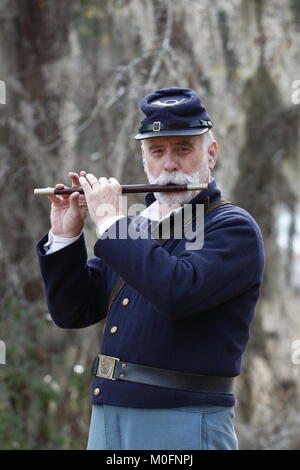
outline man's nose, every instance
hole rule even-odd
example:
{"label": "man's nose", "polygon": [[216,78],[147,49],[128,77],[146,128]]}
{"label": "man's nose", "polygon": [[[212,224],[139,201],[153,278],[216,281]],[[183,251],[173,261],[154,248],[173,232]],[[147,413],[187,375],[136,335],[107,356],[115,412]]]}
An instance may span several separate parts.
{"label": "man's nose", "polygon": [[171,151],[166,151],[164,161],[164,170],[170,172],[179,170],[179,165],[177,160]]}

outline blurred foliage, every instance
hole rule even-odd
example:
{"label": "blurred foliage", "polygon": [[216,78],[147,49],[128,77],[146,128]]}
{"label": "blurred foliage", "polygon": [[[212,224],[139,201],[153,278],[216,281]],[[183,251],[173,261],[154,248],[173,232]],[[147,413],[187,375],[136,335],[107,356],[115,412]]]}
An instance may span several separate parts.
{"label": "blurred foliage", "polygon": [[53,352],[43,348],[44,335],[51,326],[45,315],[36,315],[20,302],[14,299],[10,299],[3,304],[0,311],[0,319],[5,314],[7,322],[7,333],[4,339],[6,343],[6,365],[0,365],[0,379],[1,383],[0,396],[0,449],[85,449],[88,424],[83,418],[88,416],[90,407],[87,394],[90,378],[89,370],[81,374],[75,374],[73,367],[65,364],[65,350],[61,349],[61,353]]}
{"label": "blurred foliage", "polygon": [[293,12],[294,21],[296,26],[299,31],[300,29],[300,4],[299,0],[290,0],[290,5]]}
{"label": "blurred foliage", "polygon": [[73,18],[74,24],[78,31],[79,32],[82,43],[87,45],[92,42],[98,37],[99,31],[99,19],[103,14],[103,6],[100,4],[104,2],[99,2],[93,6],[90,2],[84,1],[76,2],[73,12]]}

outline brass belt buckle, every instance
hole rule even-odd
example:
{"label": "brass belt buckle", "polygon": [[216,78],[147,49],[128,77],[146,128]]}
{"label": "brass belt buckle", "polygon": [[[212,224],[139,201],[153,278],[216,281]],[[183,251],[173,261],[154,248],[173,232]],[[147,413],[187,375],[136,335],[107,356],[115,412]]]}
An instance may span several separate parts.
{"label": "brass belt buckle", "polygon": [[117,358],[100,354],[101,355],[98,355],[99,359],[99,363],[98,368],[96,375],[96,376],[112,380],[116,380],[113,376],[114,374],[116,362],[120,360],[121,359]]}

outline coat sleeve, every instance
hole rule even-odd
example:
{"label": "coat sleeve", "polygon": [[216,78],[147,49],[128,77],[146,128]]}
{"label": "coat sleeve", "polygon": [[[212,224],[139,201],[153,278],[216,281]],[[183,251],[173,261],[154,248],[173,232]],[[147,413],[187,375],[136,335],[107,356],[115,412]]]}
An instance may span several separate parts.
{"label": "coat sleeve", "polygon": [[108,301],[106,291],[106,287],[105,268],[102,261],[94,258],[87,262],[87,254],[84,239],[83,233],[78,240],[67,246],[51,254],[46,255],[43,247],[49,237],[46,235],[39,241],[36,248],[41,272],[44,284],[45,296],[49,311],[54,322],[61,328],[80,328],[87,327],[96,323],[106,316]]}
{"label": "coat sleeve", "polygon": [[[256,223],[244,216],[238,214],[231,216],[220,216],[209,226],[204,235],[204,244],[200,250],[190,250],[184,249],[176,256],[171,254],[154,239],[138,239],[134,240],[129,237],[122,239],[99,239],[94,248],[95,255],[102,258],[110,267],[121,275],[132,287],[153,304],[156,310],[166,315],[176,318],[182,318],[206,310],[233,298],[239,295],[261,281],[264,261],[263,244],[259,228]],[[129,228],[130,219],[124,219],[116,224],[127,222]]]}

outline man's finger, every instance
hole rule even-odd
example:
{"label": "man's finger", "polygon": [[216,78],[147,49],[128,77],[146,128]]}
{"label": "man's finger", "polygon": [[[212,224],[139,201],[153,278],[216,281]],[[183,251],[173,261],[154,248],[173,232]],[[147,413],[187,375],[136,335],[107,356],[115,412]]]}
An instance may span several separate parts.
{"label": "man's finger", "polygon": [[91,188],[94,188],[95,186],[95,190],[97,187],[100,187],[100,185],[99,181],[93,174],[89,173],[86,176],[86,178],[90,184]]}
{"label": "man's finger", "polygon": [[75,187],[80,185],[79,180],[79,175],[77,173],[73,172],[69,172],[68,175],[72,181],[72,187]]}
{"label": "man's finger", "polygon": [[63,201],[64,200],[60,197],[56,195],[49,195],[46,197],[48,197],[50,201],[56,205],[60,205]]}
{"label": "man's finger", "polygon": [[108,181],[110,181],[108,182],[115,186],[121,186],[119,182],[116,178],[112,177],[110,177]]}
{"label": "man's finger", "polygon": [[70,195],[69,203],[70,201],[70,206],[76,209],[78,209],[79,203],[79,198],[80,194],[79,192],[75,192]]}
{"label": "man's finger", "polygon": [[109,184],[109,180],[105,177],[101,177],[100,176],[99,181],[101,184],[105,183]]}
{"label": "man's finger", "polygon": [[[65,200],[69,198],[69,194],[64,194],[60,195],[60,200]],[[63,184],[56,184],[55,188],[58,189],[64,189],[66,186]]]}
{"label": "man's finger", "polygon": [[79,181],[86,195],[90,195],[92,193],[92,189],[86,177],[82,176],[80,178],[79,176]]}
{"label": "man's finger", "polygon": [[[53,195],[49,195],[48,197],[50,201],[54,203],[56,205],[60,205],[63,201],[63,200],[62,196]],[[57,189],[64,189],[64,184],[60,183],[59,183],[55,185],[56,190]]]}

